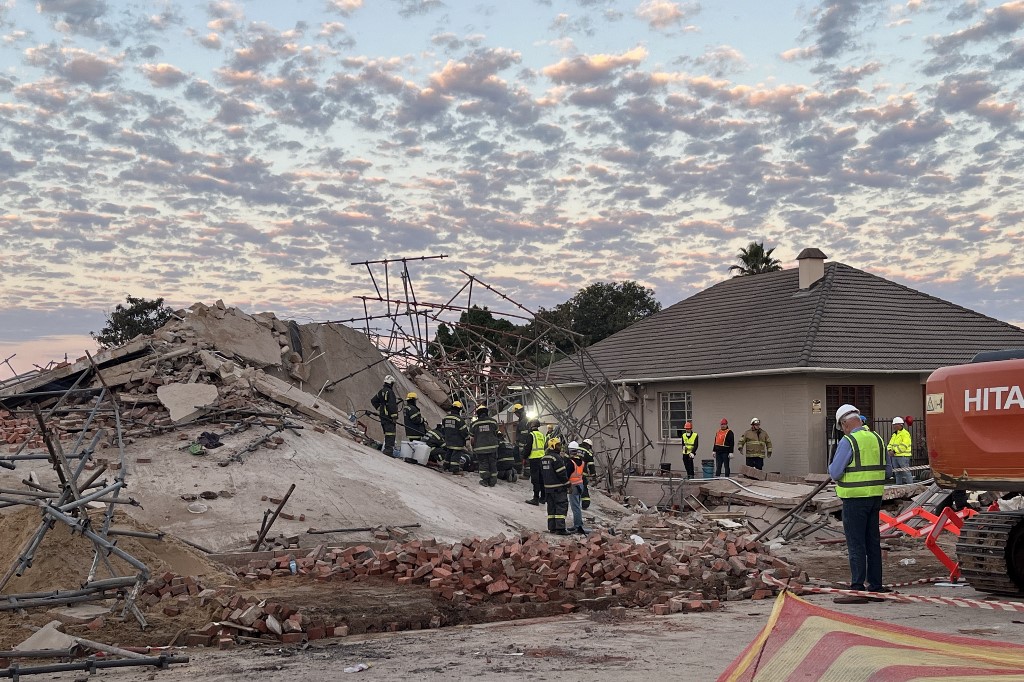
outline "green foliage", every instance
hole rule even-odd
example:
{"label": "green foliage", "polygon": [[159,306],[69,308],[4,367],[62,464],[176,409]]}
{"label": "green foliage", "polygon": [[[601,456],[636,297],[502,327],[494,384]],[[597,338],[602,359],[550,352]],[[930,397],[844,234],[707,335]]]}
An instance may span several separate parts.
{"label": "green foliage", "polygon": [[164,298],[151,299],[139,298],[130,295],[126,297],[127,305],[118,304],[113,311],[106,316],[106,325],[98,332],[89,333],[101,347],[106,348],[122,345],[141,334],[152,334],[172,317],[172,309],[163,305]]}
{"label": "green foliage", "polygon": [[428,354],[433,357],[443,356],[453,361],[494,359],[500,361],[515,351],[514,340],[507,335],[516,333],[517,327],[506,319],[494,317],[487,307],[474,306],[462,312],[457,325],[439,324],[435,338],[429,349]]}
{"label": "green foliage", "polygon": [[747,248],[741,248],[737,258],[741,263],[730,266],[729,271],[735,272],[734,277],[753,275],[782,270],[781,261],[772,257],[775,248],[764,250],[764,243],[750,242]]}

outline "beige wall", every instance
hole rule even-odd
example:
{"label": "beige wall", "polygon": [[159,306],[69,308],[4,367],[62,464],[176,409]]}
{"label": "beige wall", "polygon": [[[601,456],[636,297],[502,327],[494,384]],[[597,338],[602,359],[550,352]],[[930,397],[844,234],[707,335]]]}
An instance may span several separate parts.
{"label": "beige wall", "polygon": [[[827,471],[826,427],[826,385],[873,385],[875,406],[872,418],[890,418],[896,415],[922,416],[922,385],[927,375],[833,375],[810,373],[679,382],[662,382],[630,387],[637,397],[635,402],[627,404],[636,416],[637,429],[643,428],[653,445],[653,450],[645,453],[642,462],[648,471],[658,470],[660,462],[670,462],[674,471],[683,471],[680,438],[662,439],[660,424],[660,393],[691,391],[694,428],[701,437],[696,465],[699,476],[701,459],[712,459],[711,448],[720,419],[726,417],[737,438],[749,427],[750,419],[756,415],[773,440],[773,456],[766,464],[765,470],[794,475]],[[582,389],[561,389],[562,396],[551,396],[561,407],[566,404],[565,397],[576,395]],[[814,399],[821,402],[821,412],[814,413],[811,406]],[[743,464],[743,458],[737,453],[732,463]],[[576,409],[577,418],[583,417],[583,409]]]}

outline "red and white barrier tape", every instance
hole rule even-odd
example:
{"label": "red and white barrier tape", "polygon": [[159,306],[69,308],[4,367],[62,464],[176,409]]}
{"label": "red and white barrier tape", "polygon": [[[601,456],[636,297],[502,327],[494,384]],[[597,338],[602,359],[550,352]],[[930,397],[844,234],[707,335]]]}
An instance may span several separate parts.
{"label": "red and white barrier tape", "polygon": [[[904,587],[909,586],[942,582],[950,580],[948,576],[938,576],[940,577],[924,578],[906,582],[885,584],[885,587],[890,588]],[[817,583],[820,583],[847,586],[850,583],[838,582],[838,583],[814,577],[808,579]]]}
{"label": "red and white barrier tape", "polygon": [[790,584],[771,575],[768,570],[762,574],[763,581],[768,585],[801,593],[846,595],[867,597],[900,603],[924,603],[982,609],[1018,612],[1024,612],[1024,602],[1008,601],[986,601],[971,599],[909,595],[898,593],[884,593],[865,591],[834,588],[817,587],[801,584]]}

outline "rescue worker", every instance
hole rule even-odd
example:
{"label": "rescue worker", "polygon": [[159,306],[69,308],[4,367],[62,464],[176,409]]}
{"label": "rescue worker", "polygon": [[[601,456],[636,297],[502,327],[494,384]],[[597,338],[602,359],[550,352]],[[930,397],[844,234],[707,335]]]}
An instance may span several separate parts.
{"label": "rescue worker", "polygon": [[383,452],[389,456],[394,456],[398,414],[398,401],[393,388],[395,380],[391,374],[385,376],[382,388],[374,396],[371,400],[372,406],[377,410],[384,434]]}
{"label": "rescue worker", "polygon": [[533,499],[525,501],[529,504],[538,505],[544,500],[545,491],[541,474],[541,464],[540,460],[544,457],[547,441],[545,434],[540,431],[540,421],[534,417],[529,423],[530,429],[530,447],[528,459],[530,470],[531,481],[533,488]]}
{"label": "rescue worker", "polygon": [[[863,428],[858,409],[851,404],[844,404],[836,411],[836,425],[845,434],[838,442],[835,455],[828,468],[831,478],[836,481],[836,494],[842,501],[842,520],[848,548],[852,590],[882,591],[882,559],[879,528],[879,513],[883,495],[886,470],[883,441],[878,434]],[[855,595],[834,597],[834,602],[852,604],[883,600]]]}
{"label": "rescue worker", "polygon": [[487,405],[479,405],[476,409],[476,416],[470,427],[473,451],[476,457],[479,469],[480,485],[494,487],[497,483],[497,452],[500,441],[500,435],[499,426],[496,420],[489,416]]}
{"label": "rescue worker", "polygon": [[587,534],[583,525],[582,504],[582,498],[584,490],[584,478],[585,464],[583,456],[583,451],[579,449],[579,444],[575,441],[569,442],[566,464],[569,484],[568,493],[569,508],[571,509],[573,517],[573,526],[568,529],[568,533]]}
{"label": "rescue worker", "polygon": [[461,401],[454,401],[449,409],[448,414],[442,419],[442,432],[445,442],[445,465],[442,469],[450,471],[454,475],[462,476],[463,461],[466,454],[466,443],[470,435],[469,429],[461,414],[463,406]]}
{"label": "rescue worker", "polygon": [[568,510],[568,500],[567,495],[569,482],[569,478],[560,449],[560,441],[556,436],[547,441],[547,450],[540,460],[540,466],[544,492],[544,497],[547,507],[547,519],[548,531],[558,535],[567,535],[566,524],[566,514]]}
{"label": "rescue worker", "polygon": [[[906,468],[911,466],[912,441],[909,431],[904,428],[905,420],[898,416],[893,418],[892,423],[894,431],[887,445],[888,456],[892,457],[892,468]],[[913,483],[912,471],[896,471],[895,476],[896,485]]]}
{"label": "rescue worker", "polygon": [[730,465],[730,461],[733,455],[734,443],[734,434],[729,428],[727,419],[723,418],[720,422],[720,428],[715,435],[715,442],[713,446],[713,450],[715,457],[715,476],[719,477],[723,475],[726,477],[731,477]]}
{"label": "rescue worker", "polygon": [[[527,416],[525,407],[520,402],[513,405],[513,413],[516,418],[513,445],[513,457],[518,469],[522,474],[524,461],[528,458],[529,452],[529,419]],[[527,446],[523,445],[524,441],[527,441]]]}
{"label": "rescue worker", "polygon": [[684,430],[681,436],[682,446],[682,454],[684,466],[689,480],[695,478],[694,461],[698,449],[699,441],[698,433],[693,432],[692,422],[688,421],[684,425]]}
{"label": "rescue worker", "polygon": [[750,427],[740,438],[737,450],[746,457],[746,465],[763,471],[765,457],[770,458],[772,453],[772,444],[769,435],[761,427],[759,418],[753,417],[750,423]]}
{"label": "rescue worker", "polygon": [[408,392],[406,399],[406,404],[404,410],[404,427],[407,440],[413,442],[421,440],[425,434],[427,425],[417,404],[417,394],[414,392]]}
{"label": "rescue worker", "polygon": [[497,478],[514,484],[518,479],[521,468],[521,464],[515,457],[515,448],[503,440],[498,444],[497,455]]}
{"label": "rescue worker", "polygon": [[424,442],[431,447],[428,459],[428,464],[432,463],[437,464],[444,461],[445,457],[445,441],[443,435],[443,423],[439,423],[432,429],[428,430],[423,438]]}
{"label": "rescue worker", "polygon": [[596,480],[596,471],[595,460],[593,452],[593,444],[591,438],[585,438],[580,443],[578,449],[582,454],[584,462],[584,470],[583,491],[581,499],[581,506],[583,510],[588,509],[591,503],[591,499],[589,495],[589,483],[591,479]]}
{"label": "rescue worker", "polygon": [[872,430],[869,424],[868,423],[868,417],[864,415],[860,415],[860,420],[861,418],[863,428],[867,429],[868,431]]}

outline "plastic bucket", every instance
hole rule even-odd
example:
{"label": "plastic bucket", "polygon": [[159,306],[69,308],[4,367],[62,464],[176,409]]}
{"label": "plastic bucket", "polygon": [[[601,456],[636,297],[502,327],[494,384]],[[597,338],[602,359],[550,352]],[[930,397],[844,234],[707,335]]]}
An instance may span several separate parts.
{"label": "plastic bucket", "polygon": [[426,442],[419,441],[412,444],[412,457],[419,465],[425,465],[429,462],[430,447]]}
{"label": "plastic bucket", "polygon": [[710,459],[701,459],[702,472],[703,478],[712,478],[714,474],[714,460]]}
{"label": "plastic bucket", "polygon": [[400,448],[400,457],[404,459],[410,459],[414,457],[413,443],[409,441],[402,441]]}

